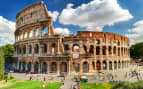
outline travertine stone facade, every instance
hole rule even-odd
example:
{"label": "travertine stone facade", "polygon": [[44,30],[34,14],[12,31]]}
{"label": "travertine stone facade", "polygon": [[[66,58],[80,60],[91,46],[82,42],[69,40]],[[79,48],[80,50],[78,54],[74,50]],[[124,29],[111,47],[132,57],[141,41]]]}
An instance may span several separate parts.
{"label": "travertine stone facade", "polygon": [[52,19],[48,13],[48,11],[46,7],[43,2],[38,2],[27,7],[22,10],[17,14],[16,19],[15,44],[15,54],[14,54],[17,61],[16,60],[15,67],[15,71],[23,72],[42,73],[53,73],[60,74],[65,72],[68,73],[74,72],[87,73],[99,71],[115,71],[120,69],[127,68],[130,60],[129,43],[129,39],[126,37],[121,35],[110,33],[102,32],[82,31],[78,31],[76,35],[63,36],[55,33],[54,30],[52,23],[53,23]]}

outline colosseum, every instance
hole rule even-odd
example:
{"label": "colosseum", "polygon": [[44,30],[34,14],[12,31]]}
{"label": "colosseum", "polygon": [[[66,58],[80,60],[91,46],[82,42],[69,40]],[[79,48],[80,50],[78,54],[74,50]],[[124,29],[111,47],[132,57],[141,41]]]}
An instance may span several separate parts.
{"label": "colosseum", "polygon": [[16,60],[15,67],[15,71],[25,73],[25,72],[38,73],[44,73],[48,74],[51,73],[55,74],[70,73],[93,73],[99,71],[112,71],[121,70],[128,67],[130,60],[129,44],[129,40],[127,37],[120,35],[112,33],[104,32],[82,31],[78,31],[76,35],[73,34],[66,36],[60,34],[56,34],[54,30],[52,17],[49,14],[46,6],[43,2],[39,2],[31,5],[23,9],[17,14],[16,18],[15,45],[15,51],[14,56]]}

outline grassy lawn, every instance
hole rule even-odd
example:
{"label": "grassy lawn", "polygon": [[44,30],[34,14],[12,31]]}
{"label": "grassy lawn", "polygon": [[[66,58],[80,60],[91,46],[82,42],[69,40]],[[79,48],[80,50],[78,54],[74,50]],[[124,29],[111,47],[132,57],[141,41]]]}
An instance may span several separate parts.
{"label": "grassy lawn", "polygon": [[90,83],[82,83],[80,84],[82,88],[83,89],[111,89],[111,87],[115,84],[105,83],[100,83],[96,84]]}
{"label": "grassy lawn", "polygon": [[46,82],[46,83],[39,81],[16,81],[15,83],[15,80],[8,80],[8,84],[9,82],[13,82],[13,84],[8,85],[5,87],[0,88],[1,89],[58,89],[61,85],[62,83],[57,82],[51,83]]}

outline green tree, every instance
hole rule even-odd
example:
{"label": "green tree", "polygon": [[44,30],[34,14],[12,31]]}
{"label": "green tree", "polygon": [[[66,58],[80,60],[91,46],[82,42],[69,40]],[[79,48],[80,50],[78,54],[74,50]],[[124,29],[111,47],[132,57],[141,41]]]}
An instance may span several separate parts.
{"label": "green tree", "polygon": [[143,57],[143,42],[139,42],[141,43],[137,43],[131,46],[130,50],[131,54],[131,57]]}
{"label": "green tree", "polygon": [[4,54],[2,48],[0,48],[0,79],[1,81],[4,77],[4,63],[5,65],[4,60]]}

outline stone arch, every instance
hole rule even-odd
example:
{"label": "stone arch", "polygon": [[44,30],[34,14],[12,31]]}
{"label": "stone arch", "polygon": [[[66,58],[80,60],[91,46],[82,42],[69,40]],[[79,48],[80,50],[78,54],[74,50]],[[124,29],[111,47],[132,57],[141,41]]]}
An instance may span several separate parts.
{"label": "stone arch", "polygon": [[96,70],[101,70],[101,62],[98,60],[96,64]]}
{"label": "stone arch", "polygon": [[83,68],[82,67],[83,72],[89,72],[89,66],[88,62],[84,61],[86,62],[83,62],[82,66]]}
{"label": "stone arch", "polygon": [[39,52],[39,45],[37,44],[35,44],[34,51],[34,53],[38,54]]}
{"label": "stone arch", "polygon": [[43,53],[47,53],[47,44],[43,44]]}
{"label": "stone arch", "polygon": [[42,64],[42,73],[47,73],[47,65],[44,61]]}
{"label": "stone arch", "polygon": [[66,72],[68,72],[67,63],[66,62],[62,62],[60,65],[60,71],[61,73]]}
{"label": "stone arch", "polygon": [[107,63],[104,59],[103,64],[103,70],[106,70],[107,68]]}
{"label": "stone arch", "polygon": [[74,69],[72,69],[76,72],[80,72],[80,64],[79,63],[75,63],[73,62],[72,64]]}
{"label": "stone arch", "polygon": [[93,60],[92,65],[93,70],[95,70],[95,62]]}
{"label": "stone arch", "polygon": [[64,46],[64,50],[68,51],[70,49],[68,44],[65,44]]}
{"label": "stone arch", "polygon": [[75,52],[80,52],[80,46],[77,44],[73,44],[72,51]]}
{"label": "stone arch", "polygon": [[120,46],[118,49],[118,56],[120,56]]}
{"label": "stone arch", "polygon": [[113,54],[112,53],[111,49],[112,51],[112,49],[110,45],[108,51],[109,49],[109,55]]}
{"label": "stone arch", "polygon": [[37,28],[36,31],[36,36],[39,36],[40,34],[40,28]]}
{"label": "stone arch", "polygon": [[110,70],[114,69],[112,67],[112,61],[109,61],[109,70]]}
{"label": "stone arch", "polygon": [[23,54],[26,54],[26,45],[24,45],[23,48]]}
{"label": "stone arch", "polygon": [[83,45],[84,50],[87,55],[87,49],[86,45]]}
{"label": "stone arch", "polygon": [[29,62],[27,66],[27,70],[30,71],[31,71],[31,62]]}
{"label": "stone arch", "polygon": [[23,70],[21,71],[26,71],[26,63],[24,61],[22,64],[22,68]]}
{"label": "stone arch", "polygon": [[21,70],[21,68],[22,62],[19,62],[19,70]]}
{"label": "stone arch", "polygon": [[29,54],[32,54],[32,47],[33,46],[29,45]]}
{"label": "stone arch", "polygon": [[38,73],[38,68],[39,70],[38,66],[38,62],[35,62],[34,65],[34,72],[37,73]]}
{"label": "stone arch", "polygon": [[52,62],[50,66],[51,70],[52,73],[56,73],[57,71],[57,63],[56,62]]}
{"label": "stone arch", "polygon": [[117,69],[117,63],[118,62],[114,61],[114,69]]}
{"label": "stone arch", "polygon": [[52,43],[51,47],[52,51],[51,49],[52,54],[55,54],[56,52],[56,43]]}
{"label": "stone arch", "polygon": [[122,61],[122,68],[124,68],[124,61]]}
{"label": "stone arch", "polygon": [[106,46],[103,46],[102,50],[102,54],[105,55],[106,55]]}
{"label": "stone arch", "polygon": [[94,46],[92,45],[90,45],[90,48],[89,52],[90,54],[94,54]]}
{"label": "stone arch", "polygon": [[98,46],[96,46],[96,55],[100,55],[100,47]]}
{"label": "stone arch", "polygon": [[45,27],[44,30],[44,34],[48,34],[48,27]]}
{"label": "stone arch", "polygon": [[114,47],[113,50],[113,54],[116,55],[116,47]]}

